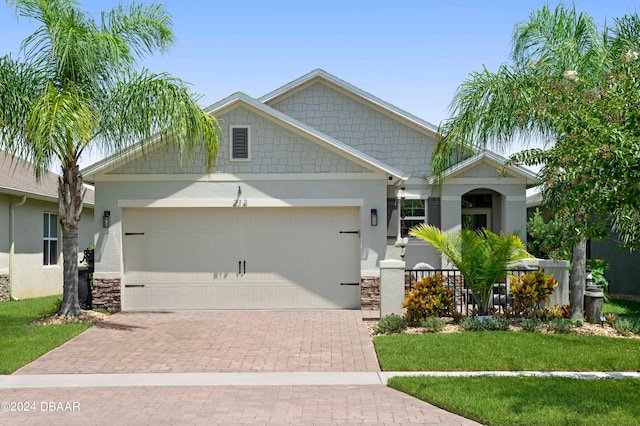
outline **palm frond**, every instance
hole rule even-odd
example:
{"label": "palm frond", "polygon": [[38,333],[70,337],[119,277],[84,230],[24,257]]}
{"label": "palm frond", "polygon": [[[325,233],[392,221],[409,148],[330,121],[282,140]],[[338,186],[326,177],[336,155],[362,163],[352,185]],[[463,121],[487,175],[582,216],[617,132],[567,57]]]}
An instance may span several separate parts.
{"label": "palm frond", "polygon": [[169,137],[177,144],[179,153],[185,156],[192,156],[195,149],[204,145],[205,164],[210,171],[217,158],[218,143],[221,132],[216,119],[199,108],[196,97],[189,91],[185,83],[178,79],[164,74],[154,74],[147,71],[141,73],[133,74],[113,88],[109,96],[102,104],[99,133],[95,135],[105,141],[107,151],[116,152],[141,141],[147,142],[155,138],[167,141]]}

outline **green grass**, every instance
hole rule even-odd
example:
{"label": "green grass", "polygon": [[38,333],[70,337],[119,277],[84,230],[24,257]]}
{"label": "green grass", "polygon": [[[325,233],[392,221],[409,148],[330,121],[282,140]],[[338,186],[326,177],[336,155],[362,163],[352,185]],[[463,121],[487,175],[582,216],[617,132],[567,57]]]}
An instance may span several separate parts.
{"label": "green grass", "polygon": [[18,302],[12,301],[0,303],[0,374],[9,374],[62,344],[91,326],[90,324],[70,324],[39,326],[30,326],[30,322],[56,312],[60,304],[61,296],[50,296],[41,298],[25,299]]}
{"label": "green grass", "polygon": [[605,425],[609,426],[624,425],[640,425],[638,410],[640,403],[640,379],[613,379],[585,380],[562,378],[538,377],[395,377],[388,380],[389,386],[447,410],[487,425],[542,425],[546,426],[563,425]]}
{"label": "green grass", "polygon": [[374,343],[382,371],[547,371],[640,371],[640,339],[626,339],[596,336],[560,335],[517,332],[485,332],[476,332],[428,334],[402,334],[374,337]]}
{"label": "green grass", "polygon": [[636,321],[640,321],[640,302],[633,301],[624,299],[619,299],[611,298],[610,300],[605,302],[603,306],[603,314],[614,314],[621,318],[629,319]]}

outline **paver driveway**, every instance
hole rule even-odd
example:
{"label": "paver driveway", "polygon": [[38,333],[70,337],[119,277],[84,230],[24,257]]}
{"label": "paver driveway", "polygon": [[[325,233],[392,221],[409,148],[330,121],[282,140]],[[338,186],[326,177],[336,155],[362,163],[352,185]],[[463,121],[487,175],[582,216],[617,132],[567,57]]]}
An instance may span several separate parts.
{"label": "paver driveway", "polygon": [[[307,311],[303,312],[197,312],[116,314],[101,326],[92,328],[10,376],[27,384],[3,386],[0,379],[0,403],[9,402],[23,411],[0,411],[0,424],[48,425],[53,424],[141,425],[152,424],[263,424],[275,425],[390,424],[473,425],[477,424],[379,384],[323,385],[277,381],[289,372],[324,376],[330,372],[361,372],[369,377],[379,371],[377,359],[360,311]],[[273,376],[273,383],[228,385],[228,378],[241,377],[242,381]],[[221,374],[227,379],[223,382],[211,384],[194,378],[207,378]],[[142,381],[151,379],[155,386]]]}
{"label": "paver driveway", "polygon": [[216,372],[328,371],[337,372],[379,371],[376,355],[360,311],[255,311],[148,313],[123,313],[114,315],[98,327],[94,327],[18,371],[17,374],[91,373]]}

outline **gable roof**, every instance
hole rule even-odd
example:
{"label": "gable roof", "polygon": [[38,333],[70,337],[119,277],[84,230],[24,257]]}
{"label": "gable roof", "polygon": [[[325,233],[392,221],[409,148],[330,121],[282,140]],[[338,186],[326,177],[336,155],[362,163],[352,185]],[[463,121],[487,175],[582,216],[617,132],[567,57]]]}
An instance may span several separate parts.
{"label": "gable roof", "polygon": [[[451,177],[469,168],[486,160],[509,171],[515,175],[524,178],[526,181],[527,186],[539,185],[539,180],[536,174],[528,169],[517,165],[511,165],[505,166],[506,158],[488,150],[483,151],[455,164],[443,172],[443,178]],[[430,184],[434,184],[436,180],[433,176],[427,178]]]}
{"label": "gable roof", "polygon": [[[32,163],[11,155],[4,151],[0,150],[0,193],[4,193],[12,195],[22,196],[26,195],[30,198],[53,202],[57,203],[58,197],[58,175],[50,171],[45,173],[41,176],[40,181],[36,181],[35,174],[35,168]],[[85,196],[84,203],[90,206],[94,205],[94,190],[88,187]]]}
{"label": "gable roof", "polygon": [[[293,131],[317,142],[329,149],[359,163],[363,163],[371,168],[382,171],[398,180],[407,178],[402,171],[388,165],[305,124],[241,92],[237,92],[203,110],[210,114],[221,115],[241,105],[271,120],[276,121]],[[108,157],[84,169],[83,173],[88,181],[92,181],[95,174],[108,169],[116,165],[121,166],[123,159],[131,161],[143,152],[139,143],[119,153]],[[156,142],[151,140],[150,144]]]}
{"label": "gable roof", "polygon": [[317,81],[322,81],[352,96],[356,97],[380,111],[386,114],[402,120],[428,133],[432,136],[438,137],[438,127],[435,125],[393,105],[321,69],[317,69],[257,99],[264,104],[271,104],[293,94],[299,90]]}

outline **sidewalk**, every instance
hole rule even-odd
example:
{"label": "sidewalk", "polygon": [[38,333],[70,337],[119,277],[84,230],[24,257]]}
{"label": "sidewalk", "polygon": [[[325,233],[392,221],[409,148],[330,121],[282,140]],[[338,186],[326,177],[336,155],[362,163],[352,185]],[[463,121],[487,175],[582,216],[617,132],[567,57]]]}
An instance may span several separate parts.
{"label": "sidewalk", "polygon": [[0,376],[0,389],[32,388],[135,387],[174,387],[267,386],[341,386],[386,385],[389,378],[399,376],[467,377],[476,376],[519,376],[560,377],[590,379],[616,379],[631,378],[640,379],[640,372],[580,372],[504,371],[444,372],[275,372],[253,373],[146,373],[124,374],[38,374]]}

